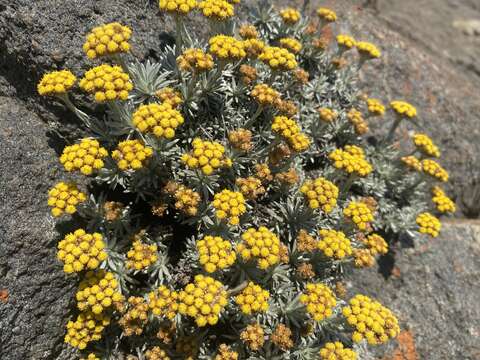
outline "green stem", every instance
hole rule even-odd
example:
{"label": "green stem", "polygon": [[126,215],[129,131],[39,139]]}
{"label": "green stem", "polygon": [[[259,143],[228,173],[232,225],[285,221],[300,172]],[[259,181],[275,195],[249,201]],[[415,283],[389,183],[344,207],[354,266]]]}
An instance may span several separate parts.
{"label": "green stem", "polygon": [[395,134],[395,132],[398,127],[399,126],[402,119],[400,116],[397,116],[390,129],[388,133],[383,142],[383,143],[387,144],[391,143]]}
{"label": "green stem", "polygon": [[91,124],[89,115],[78,109],[73,103],[70,99],[67,93],[59,95],[58,94],[58,98],[63,102],[65,106],[75,114],[85,125],[85,126],[90,127]]}
{"label": "green stem", "polygon": [[176,58],[180,55],[182,46],[182,24],[180,16],[174,16],[175,26],[175,58]]}
{"label": "green stem", "polygon": [[342,188],[341,193],[341,197],[342,199],[346,198],[347,195],[353,183],[357,178],[357,175],[354,173],[350,173],[349,177],[347,179],[343,185]]}
{"label": "green stem", "polygon": [[250,120],[245,124],[245,128],[248,129],[252,127],[256,120],[261,114],[263,112],[264,106],[259,104],[256,111]]}
{"label": "green stem", "polygon": [[248,283],[248,281],[246,280],[240,284],[236,287],[227,291],[228,296],[232,296],[237,294],[239,293],[247,287]]}

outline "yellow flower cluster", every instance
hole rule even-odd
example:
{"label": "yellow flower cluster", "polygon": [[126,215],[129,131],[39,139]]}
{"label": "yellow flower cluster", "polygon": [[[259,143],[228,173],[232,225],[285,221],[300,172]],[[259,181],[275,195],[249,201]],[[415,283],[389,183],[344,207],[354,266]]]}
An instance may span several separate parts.
{"label": "yellow flower cluster", "polygon": [[322,19],[328,22],[334,22],[338,19],[337,18],[336,12],[328,8],[321,7],[317,9],[317,15]]}
{"label": "yellow flower cluster", "polygon": [[261,180],[255,177],[251,176],[247,178],[236,178],[236,184],[239,188],[241,193],[249,200],[255,200],[266,191],[262,184]]}
{"label": "yellow flower cluster", "polygon": [[205,141],[199,138],[195,138],[192,143],[193,148],[192,152],[183,154],[181,158],[182,162],[190,168],[195,169],[200,168],[205,175],[210,175],[217,169],[224,167],[232,167],[232,161],[225,156],[225,150],[224,146],[217,142],[211,141]]}
{"label": "yellow flower cluster", "polygon": [[246,208],[244,196],[241,192],[235,192],[227,189],[223,189],[220,193],[216,193],[212,204],[215,209],[215,214],[217,218],[221,220],[228,219],[228,223],[232,225],[238,225],[240,221],[240,216],[246,212]]}
{"label": "yellow flower cluster", "polygon": [[436,158],[440,157],[440,152],[438,148],[433,142],[431,138],[428,135],[420,133],[417,133],[413,135],[413,141],[416,148],[425,154],[429,156],[438,157]]}
{"label": "yellow flower cluster", "polygon": [[42,79],[40,81],[37,86],[37,91],[41,96],[52,95],[60,95],[64,94],[71,88],[72,88],[76,81],[75,75],[71,72],[67,70],[62,70],[60,71],[54,71],[43,75]]}
{"label": "yellow flower cluster", "polygon": [[199,262],[204,268],[206,272],[211,273],[215,272],[215,271],[224,269],[232,265],[236,259],[236,253],[232,250],[232,246],[230,242],[218,236],[212,236],[208,235],[196,242],[196,246],[199,256]]}
{"label": "yellow flower cluster", "polygon": [[277,105],[281,100],[280,93],[272,88],[266,84],[256,84],[253,88],[250,94],[252,98],[254,98],[259,104],[264,106],[271,105]]}
{"label": "yellow flower cluster", "polygon": [[293,101],[289,100],[282,100],[277,104],[277,109],[279,113],[288,117],[292,117],[296,115],[297,114],[299,110],[297,106]]}
{"label": "yellow flower cluster", "polygon": [[271,342],[277,346],[279,348],[284,351],[287,351],[291,349],[294,345],[292,337],[292,332],[290,328],[285,325],[280,323],[281,324],[278,324],[273,332],[270,337]]}
{"label": "yellow flower cluster", "polygon": [[297,62],[294,55],[286,49],[278,47],[267,46],[258,58],[267,65],[273,70],[287,71],[295,69],[297,66]]}
{"label": "yellow flower cluster", "polygon": [[352,249],[350,240],[346,236],[342,231],[338,231],[330,229],[321,229],[319,231],[320,239],[317,243],[317,248],[324,253],[325,256],[336,259],[341,259],[352,254]]}
{"label": "yellow flower cluster", "polygon": [[268,165],[269,164],[256,164],[255,167],[255,174],[263,183],[267,183],[273,180],[273,175],[272,177],[271,171]]}
{"label": "yellow flower cluster", "polygon": [[257,260],[257,264],[259,268],[264,270],[273,265],[277,264],[280,260],[279,253],[280,255],[280,242],[279,238],[265,227],[261,225],[258,229],[250,228],[242,234],[242,242],[237,246],[237,251],[246,262],[252,258]]}
{"label": "yellow flower cluster", "polygon": [[157,250],[158,248],[156,244],[146,244],[137,239],[133,243],[131,249],[127,253],[127,258],[126,265],[127,269],[133,269],[139,271],[147,268],[158,260]]}
{"label": "yellow flower cluster", "polygon": [[132,123],[142,133],[151,133],[160,138],[172,139],[175,135],[175,129],[184,123],[184,119],[180,112],[173,108],[170,103],[165,102],[161,104],[153,103],[142,105],[132,114]]}
{"label": "yellow flower cluster", "polygon": [[410,118],[412,118],[416,116],[417,115],[417,111],[415,107],[409,103],[404,101],[400,101],[396,100],[397,101],[392,101],[390,104],[391,107],[398,115],[403,116]]}
{"label": "yellow flower cluster", "polygon": [[294,9],[289,7],[284,9],[280,11],[280,15],[283,20],[286,24],[293,24],[297,23],[300,19],[301,15],[300,12]]}
{"label": "yellow flower cluster", "polygon": [[97,357],[94,353],[91,353],[87,355],[87,358],[82,358],[79,360],[101,360],[101,359]]}
{"label": "yellow flower cluster", "polygon": [[356,267],[361,268],[365,268],[373,266],[375,263],[375,259],[372,254],[370,250],[366,249],[354,249],[353,251],[354,263]]}
{"label": "yellow flower cluster", "polygon": [[188,216],[195,216],[198,211],[198,207],[201,200],[199,193],[183,185],[172,182],[168,182],[165,188],[166,192],[171,195],[175,198],[175,208],[183,213]]}
{"label": "yellow flower cluster", "polygon": [[296,239],[296,249],[301,252],[310,252],[310,253],[317,249],[317,242],[315,238],[308,234],[309,233],[305,230],[303,229],[299,231],[299,232]]}
{"label": "yellow flower cluster", "polygon": [[168,12],[174,14],[183,15],[187,14],[196,8],[197,4],[196,0],[159,0],[159,6],[160,10]]}
{"label": "yellow flower cluster", "polygon": [[348,205],[343,211],[344,216],[350,219],[357,226],[359,230],[364,231],[368,229],[370,225],[370,223],[374,220],[374,216],[372,210],[368,206],[368,205],[361,201],[357,202],[352,200]]}
{"label": "yellow flower cluster", "polygon": [[85,175],[91,175],[95,169],[96,170],[103,168],[104,164],[103,158],[109,155],[105,148],[101,147],[98,140],[86,138],[81,140],[79,144],[75,144],[67,146],[63,149],[62,155],[60,157],[60,162],[68,172],[78,170]]}
{"label": "yellow flower cluster", "polygon": [[239,35],[244,39],[253,39],[258,38],[258,32],[255,26],[251,24],[243,24],[242,26],[241,24],[239,31]]}
{"label": "yellow flower cluster", "polygon": [[364,295],[358,294],[349,300],[349,306],[343,307],[342,311],[348,322],[351,326],[356,328],[352,336],[352,340],[357,343],[365,338],[369,344],[375,345],[382,344],[395,337],[399,334],[400,330],[397,319],[391,311],[379,303]]}
{"label": "yellow flower cluster", "polygon": [[118,282],[114,277],[113,273],[102,270],[96,272],[88,271],[85,276],[84,280],[81,281],[79,285],[79,289],[76,294],[77,306],[81,311],[91,311],[95,314],[99,314],[111,306],[115,303],[118,303],[123,300],[123,296],[118,291]]}
{"label": "yellow flower cluster", "polygon": [[369,250],[372,255],[382,254],[386,254],[388,251],[388,244],[384,239],[384,238],[377,234],[371,234],[363,238],[363,243],[367,246]]}
{"label": "yellow flower cluster", "polygon": [[424,234],[428,234],[433,237],[437,237],[438,236],[441,229],[441,223],[439,219],[433,215],[427,212],[426,212],[419,214],[416,219],[416,223],[419,225],[419,232]]}
{"label": "yellow flower cluster", "polygon": [[243,41],[244,48],[248,57],[253,58],[257,58],[264,50],[266,45],[265,44],[262,40],[253,38],[251,39],[247,39]]}
{"label": "yellow flower cluster", "polygon": [[366,102],[367,102],[368,112],[369,110],[370,115],[375,116],[380,116],[384,115],[385,111],[385,107],[380,100],[373,98],[368,98]]}
{"label": "yellow flower cluster", "polygon": [[101,339],[104,328],[110,324],[110,318],[104,314],[94,314],[91,312],[83,312],[78,315],[75,321],[68,321],[66,326],[67,332],[65,336],[64,341],[72,346],[82,350],[86,348],[91,341],[96,341]]}
{"label": "yellow flower cluster", "polygon": [[101,262],[107,259],[107,254],[104,250],[105,246],[102,235],[99,233],[88,234],[82,229],[78,229],[71,233],[67,234],[58,244],[58,251],[57,255],[58,259],[64,263],[64,273],[80,272],[86,269],[94,270],[99,266]]}
{"label": "yellow flower cluster", "polygon": [[85,194],[79,191],[77,185],[73,183],[67,183],[61,182],[56,184],[53,188],[49,190],[48,197],[48,205],[52,208],[51,212],[54,217],[58,217],[65,213],[70,214],[77,212],[76,205],[83,202],[88,198]]}
{"label": "yellow flower cluster", "polygon": [[208,18],[213,18],[214,20],[221,21],[231,18],[234,14],[234,6],[225,0],[204,0],[199,2],[198,6],[201,10],[204,16]]}
{"label": "yellow flower cluster", "polygon": [[351,349],[344,347],[343,343],[336,341],[338,342],[327,342],[324,346],[319,353],[321,360],[357,360],[357,353]]}
{"label": "yellow flower cluster", "polygon": [[240,334],[240,338],[246,345],[249,349],[253,351],[257,351],[263,347],[265,340],[265,334],[263,329],[261,325],[257,323],[247,326]]}
{"label": "yellow flower cluster", "polygon": [[231,348],[225,344],[221,344],[218,349],[218,353],[213,360],[238,360],[239,356],[237,352],[231,350]]}
{"label": "yellow flower cluster", "polygon": [[401,158],[402,163],[406,165],[409,169],[417,171],[422,171],[422,165],[419,159],[414,156],[406,156]]}
{"label": "yellow flower cluster", "polygon": [[433,203],[436,205],[437,210],[443,213],[451,212],[452,213],[456,211],[456,207],[454,202],[450,199],[440,187],[436,186],[435,185],[432,189],[432,195],[433,193],[432,199]]}
{"label": "yellow flower cluster", "polygon": [[270,295],[268,291],[263,289],[258,285],[253,283],[254,282],[249,282],[247,286],[240,294],[235,297],[235,301],[236,303],[244,314],[251,315],[252,313],[265,312],[268,310],[269,306],[268,302]]}
{"label": "yellow flower cluster", "polygon": [[95,101],[102,103],[106,101],[121,100],[127,100],[129,93],[133,88],[133,85],[128,74],[123,71],[121,67],[117,66],[112,66],[107,64],[103,64],[87,71],[82,79],[81,79],[79,84],[81,89],[87,92],[95,95]]}
{"label": "yellow flower cluster", "polygon": [[178,301],[178,293],[169,289],[166,286],[162,285],[157,289],[149,293],[148,298],[149,308],[154,316],[164,317],[171,320],[176,316],[179,306]]}
{"label": "yellow flower cluster", "polygon": [[145,353],[145,359],[148,360],[169,360],[171,359],[167,354],[165,350],[158,346],[155,346],[150,349],[148,349]]}
{"label": "yellow flower cluster", "polygon": [[238,40],[233,37],[224,35],[217,35],[209,39],[209,51],[220,59],[227,61],[233,61],[238,60],[245,57],[246,53],[244,47],[244,42]]}
{"label": "yellow flower cluster", "polygon": [[338,188],[336,185],[322,177],[320,177],[313,180],[307,180],[300,188],[300,192],[307,198],[310,209],[318,209],[320,206],[325,213],[330,213],[336,205],[339,192]]}
{"label": "yellow flower cluster", "polygon": [[442,182],[447,182],[449,178],[449,175],[447,171],[439,164],[435,161],[430,159],[425,159],[421,161],[422,165],[422,168],[423,172],[437,179]]}
{"label": "yellow flower cluster", "polygon": [[300,129],[296,121],[285,116],[275,116],[271,127],[272,131],[276,133],[287,139],[291,138],[294,135],[299,133]]}
{"label": "yellow flower cluster", "polygon": [[148,310],[149,308],[147,303],[143,297],[138,297],[130,296],[127,302],[130,309],[120,318],[118,322],[122,328],[124,336],[140,335],[143,333],[143,329],[147,322],[148,318]]}
{"label": "yellow flower cluster", "polygon": [[101,56],[110,55],[127,52],[130,50],[130,45],[128,42],[132,33],[131,29],[116,22],[97,27],[96,27],[86,36],[86,41],[83,46],[83,50],[90,59],[94,59]]}
{"label": "yellow flower cluster", "polygon": [[150,146],[146,146],[139,140],[126,140],[119,143],[116,150],[112,151],[112,158],[117,161],[117,165],[119,169],[124,170],[137,170],[145,166],[148,160],[153,154],[153,150]]}
{"label": "yellow flower cluster", "polygon": [[155,92],[155,96],[162,102],[164,103],[168,103],[174,109],[175,109],[180,105],[184,102],[183,101],[182,94],[178,91],[170,87],[165,87]]}
{"label": "yellow flower cluster", "polygon": [[356,43],[356,45],[357,49],[362,56],[366,56],[370,58],[378,58],[382,55],[381,54],[380,50],[373,44],[368,42],[361,41]]}
{"label": "yellow flower cluster", "polygon": [[210,277],[201,275],[196,275],[193,283],[189,283],[184,290],[180,291],[178,296],[179,300],[179,313],[183,315],[187,315],[195,319],[197,326],[202,327],[206,326],[207,324],[214,325],[218,322],[219,316],[221,312],[227,304],[227,292],[222,283]]}
{"label": "yellow flower cluster", "polygon": [[296,54],[300,52],[302,48],[302,43],[297,40],[293,38],[281,38],[279,41],[280,45],[294,54]]}
{"label": "yellow flower cluster", "polygon": [[239,69],[240,74],[242,75],[241,78],[242,82],[246,85],[249,85],[254,82],[257,78],[257,71],[254,67],[244,64],[242,64]]}
{"label": "yellow flower cluster", "polygon": [[311,142],[307,135],[303,133],[298,133],[288,138],[288,142],[291,148],[296,152],[300,152],[305,151],[309,147]]}
{"label": "yellow flower cluster", "polygon": [[359,176],[364,177],[374,170],[371,165],[365,158],[364,151],[360,148],[354,145],[347,145],[342,149],[337,149],[330,153],[329,157],[333,162],[335,167],[339,169],[344,169],[348,174],[354,173]]}
{"label": "yellow flower cluster", "polygon": [[352,37],[348,35],[344,34],[338,34],[336,38],[338,46],[343,48],[350,49],[356,46],[356,40]]}
{"label": "yellow flower cluster", "polygon": [[318,111],[321,120],[326,123],[330,123],[337,119],[338,115],[336,111],[329,108],[320,108],[316,111]]}
{"label": "yellow flower cluster", "polygon": [[306,310],[315,321],[321,321],[326,318],[330,317],[333,313],[333,309],[336,305],[336,300],[334,294],[330,288],[323,284],[306,283],[306,290],[300,297],[300,302],[306,306]]}
{"label": "yellow flower cluster", "polygon": [[368,132],[369,128],[368,129],[368,125],[364,119],[362,113],[352,107],[347,114],[347,117],[350,123],[354,126],[355,130],[355,132],[359,135],[363,135]]}
{"label": "yellow flower cluster", "polygon": [[251,150],[253,146],[252,141],[252,131],[242,128],[237,129],[239,130],[234,130],[228,133],[228,138],[229,142],[235,149],[247,152]]}
{"label": "yellow flower cluster", "polygon": [[200,73],[201,72],[207,71],[212,69],[214,65],[213,58],[210,54],[205,53],[203,50],[196,48],[191,48],[184,51],[177,59],[177,64],[179,68],[184,71],[196,72]]}
{"label": "yellow flower cluster", "polygon": [[288,171],[280,172],[276,174],[275,175],[275,181],[279,183],[280,183],[281,186],[285,186],[290,187],[298,183],[299,179],[299,177],[297,171],[293,168],[289,168]]}

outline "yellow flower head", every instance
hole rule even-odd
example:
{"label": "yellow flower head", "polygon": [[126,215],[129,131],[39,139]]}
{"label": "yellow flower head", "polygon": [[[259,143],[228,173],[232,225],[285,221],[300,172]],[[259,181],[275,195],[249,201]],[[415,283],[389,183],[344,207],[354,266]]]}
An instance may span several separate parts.
{"label": "yellow flower head", "polygon": [[330,123],[337,119],[338,115],[338,114],[335,110],[328,108],[320,108],[317,110],[320,116],[320,120],[321,120],[326,123]]}
{"label": "yellow flower head", "polygon": [[336,12],[328,8],[321,7],[317,9],[317,14],[321,19],[326,21],[329,22],[334,22],[338,19],[337,18]]}
{"label": "yellow flower head", "polygon": [[247,315],[250,315],[254,313],[265,312],[268,310],[269,306],[268,302],[270,295],[268,291],[263,289],[258,285],[253,283],[254,282],[249,282],[247,286],[240,294],[235,297],[235,302],[240,308],[242,312]]}
{"label": "yellow flower head", "polygon": [[179,313],[194,318],[198,327],[203,327],[207,325],[214,325],[218,322],[219,316],[228,302],[227,297],[227,291],[222,283],[208,276],[196,275],[193,283],[189,283],[178,295],[179,303]]}
{"label": "yellow flower head", "polygon": [[363,243],[367,246],[369,250],[372,255],[382,254],[383,255],[387,253],[388,251],[388,244],[384,239],[384,238],[377,234],[369,234],[369,235],[363,238]]}
{"label": "yellow flower head", "polygon": [[347,114],[347,118],[350,123],[354,126],[355,130],[355,132],[359,135],[364,135],[369,130],[368,125],[363,117],[362,113],[352,107]]}
{"label": "yellow flower head", "polygon": [[236,39],[234,37],[223,35],[217,35],[210,38],[209,43],[210,47],[209,48],[210,53],[214,55],[218,58],[225,61],[234,61],[239,60],[245,57],[246,53],[244,47],[244,42]]}
{"label": "yellow flower head", "polygon": [[200,168],[205,175],[211,175],[216,170],[223,167],[232,167],[232,161],[225,154],[225,150],[224,146],[217,142],[213,141],[204,141],[199,138],[195,138],[192,143],[194,149],[190,152],[182,155],[181,160],[187,167],[194,169]]}
{"label": "yellow flower head", "polygon": [[292,330],[284,324],[280,323],[276,327],[270,337],[270,341],[276,346],[283,351],[287,351],[291,349],[294,345],[292,337]]}
{"label": "yellow flower head", "polygon": [[145,353],[145,359],[148,360],[170,360],[170,358],[165,350],[158,346],[155,346],[150,349],[148,349]]}
{"label": "yellow flower head", "polygon": [[364,153],[362,149],[354,145],[347,145],[342,149],[337,149],[330,153],[329,157],[332,162],[337,169],[342,169],[350,174],[354,173],[359,176],[364,177],[371,173],[373,170],[372,166],[365,158]]}
{"label": "yellow flower head", "polygon": [[201,200],[199,193],[183,185],[173,182],[168,182],[165,188],[165,192],[173,196],[175,200],[175,208],[183,213],[188,216],[195,216],[198,211],[198,207]]}
{"label": "yellow flower head", "polygon": [[85,349],[90,342],[101,340],[103,329],[110,324],[110,317],[104,314],[95,314],[89,311],[85,312],[81,312],[77,317],[75,321],[69,321],[66,326],[66,333],[64,341],[72,346],[81,350]]}
{"label": "yellow flower head", "polygon": [[297,40],[293,38],[282,38],[279,40],[281,47],[282,47],[288,50],[294,54],[296,54],[300,52],[302,48],[302,43]]}
{"label": "yellow flower head", "polygon": [[197,0],[159,0],[159,6],[160,10],[173,14],[180,15],[185,15],[189,13],[197,7]]}
{"label": "yellow flower head", "polygon": [[272,88],[266,84],[256,84],[249,95],[256,100],[260,105],[267,106],[273,106],[277,105],[281,100],[280,93]]}
{"label": "yellow flower head", "polygon": [[242,234],[242,242],[237,246],[237,251],[245,261],[256,258],[258,267],[264,270],[273,265],[277,264],[280,260],[279,253],[280,255],[280,241],[276,235],[270,232],[266,227],[262,226],[257,229],[251,228]]}
{"label": "yellow flower head", "polygon": [[286,100],[282,99],[284,100],[280,100],[276,107],[279,113],[288,117],[294,117],[292,116],[298,115],[297,114],[299,110],[297,106],[293,101],[289,100]]}
{"label": "yellow flower head", "polygon": [[295,69],[298,65],[294,55],[286,49],[278,47],[267,46],[258,58],[272,69],[272,70],[287,71]]}
{"label": "yellow flower head", "polygon": [[422,171],[422,165],[419,159],[414,156],[406,156],[401,158],[402,163],[406,165],[409,169],[417,171]]}
{"label": "yellow flower head", "polygon": [[127,258],[126,265],[127,269],[133,269],[138,271],[143,270],[147,268],[158,260],[158,256],[157,251],[158,249],[156,244],[145,244],[138,239],[133,242],[131,249],[127,253]]}
{"label": "yellow flower head", "polygon": [[170,87],[165,87],[155,92],[155,96],[162,102],[164,103],[168,103],[174,109],[179,108],[177,107],[183,103],[183,101],[182,94],[180,93],[181,92]]}
{"label": "yellow flower head", "polygon": [[441,223],[439,219],[431,214],[427,212],[418,215],[416,219],[416,223],[419,225],[419,232],[423,234],[427,234],[434,238],[438,236],[441,229]]}
{"label": "yellow flower head", "polygon": [[251,65],[242,64],[239,69],[240,74],[242,75],[241,78],[242,82],[246,85],[249,85],[254,82],[257,78],[257,72],[255,68],[256,67],[249,66]]}
{"label": "yellow flower head", "polygon": [[344,34],[338,34],[336,38],[338,46],[344,49],[350,49],[356,46],[357,43],[355,39],[352,37],[348,35]]}
{"label": "yellow flower head", "polygon": [[258,38],[258,32],[254,25],[250,24],[242,24],[239,30],[239,35],[244,39],[254,39]]}
{"label": "yellow flower head", "polygon": [[321,360],[357,360],[357,354],[354,350],[344,347],[343,343],[336,341],[338,342],[327,342],[324,346],[319,353]]}
{"label": "yellow flower head", "polygon": [[424,159],[421,163],[423,172],[437,179],[442,182],[447,182],[449,178],[449,175],[447,171],[439,164],[435,161],[430,159]]}
{"label": "yellow flower head", "polygon": [[352,336],[352,340],[357,343],[365,338],[370,345],[376,345],[386,343],[389,339],[393,339],[399,334],[400,330],[397,318],[390,310],[379,303],[364,295],[358,294],[349,301],[349,306],[343,307],[342,311],[349,325],[356,329]]}
{"label": "yellow flower head", "polygon": [[82,358],[79,360],[102,360],[95,355],[97,354],[91,353],[87,355],[87,358]]}
{"label": "yellow flower head", "polygon": [[272,124],[271,128],[273,132],[278,134],[287,139],[300,132],[300,129],[296,121],[285,116],[275,116]]}
{"label": "yellow flower head", "polygon": [[413,135],[413,140],[414,144],[418,150],[419,150],[427,156],[440,157],[440,152],[437,146],[436,146],[428,135],[420,133],[418,133]]}
{"label": "yellow flower head", "polygon": [[67,273],[80,272],[86,269],[93,270],[99,266],[101,262],[107,259],[107,254],[105,251],[105,244],[102,235],[98,233],[88,234],[82,229],[78,229],[72,233],[67,234],[64,239],[59,242],[58,247],[57,258],[64,263],[64,272]]}
{"label": "yellow flower head", "polygon": [[234,6],[225,0],[203,0],[199,2],[198,6],[201,10],[204,16],[208,18],[211,18],[215,20],[220,21],[226,20],[234,16]]}
{"label": "yellow flower head", "polygon": [[314,180],[307,180],[300,188],[300,192],[304,195],[308,202],[309,207],[312,209],[318,209],[320,206],[325,213],[330,213],[336,205],[339,192],[338,188],[336,185],[322,177],[320,177]]}
{"label": "yellow flower head", "polygon": [[325,256],[339,260],[351,255],[352,251],[351,242],[342,231],[338,231],[330,229],[322,229],[319,231],[320,239],[317,243],[318,250],[322,251]]}
{"label": "yellow flower head", "polygon": [[305,292],[301,294],[300,298],[300,302],[306,306],[307,313],[311,316],[313,320],[317,321],[321,321],[333,315],[333,309],[336,305],[336,300],[334,294],[330,288],[323,284],[306,283],[306,287]]}
{"label": "yellow flower head", "polygon": [[240,216],[246,212],[246,208],[244,196],[241,192],[236,192],[226,189],[225,189],[220,192],[215,194],[212,204],[215,209],[215,214],[217,218],[221,220],[226,219],[230,225],[238,225],[240,221]]}
{"label": "yellow flower head", "polygon": [[149,308],[153,315],[171,320],[176,316],[179,307],[178,298],[178,293],[169,289],[164,285],[162,285],[154,291],[148,294],[148,300]]}
{"label": "yellow flower head", "polygon": [[116,150],[112,151],[112,158],[117,161],[117,165],[120,170],[137,170],[145,166],[148,160],[153,154],[153,150],[150,146],[146,146],[139,140],[126,140],[119,143]]}
{"label": "yellow flower head", "polygon": [[264,345],[265,339],[265,334],[263,329],[261,325],[257,323],[247,326],[240,334],[240,339],[250,350],[254,351],[258,351]]}
{"label": "yellow flower head", "polygon": [[129,93],[133,88],[133,84],[130,80],[129,75],[123,71],[121,67],[117,66],[113,66],[106,64],[104,64],[88,70],[80,81],[80,88],[87,92],[95,95],[95,101],[102,103],[106,101],[121,100],[127,100]]}
{"label": "yellow flower head", "polygon": [[317,249],[318,242],[317,241],[313,236],[309,235],[307,231],[303,229],[299,231],[299,232],[296,239],[296,249],[301,252],[306,252],[311,253]]}
{"label": "yellow flower head", "polygon": [[391,108],[395,111],[398,115],[410,118],[413,118],[417,116],[417,111],[415,107],[409,103],[408,102],[395,100],[390,103]]}
{"label": "yellow flower head", "polygon": [[280,15],[283,20],[285,24],[287,24],[291,25],[296,23],[300,20],[301,16],[300,12],[294,9],[294,8],[289,7],[280,11]]}
{"label": "yellow flower head", "polygon": [[265,44],[262,40],[253,38],[254,39],[247,39],[243,41],[244,48],[248,57],[251,58],[257,58],[264,50],[266,45]]}
{"label": "yellow flower head", "polygon": [[375,259],[370,250],[368,249],[354,249],[353,252],[354,261],[354,265],[358,268],[365,268],[372,267],[375,263]]}
{"label": "yellow flower head", "polygon": [[207,71],[212,69],[214,65],[213,57],[202,50],[197,48],[191,48],[184,51],[177,59],[177,64],[180,69],[184,71],[196,72],[200,73],[201,72]]}
{"label": "yellow flower head", "polygon": [[65,147],[60,158],[60,163],[64,166],[65,170],[69,172],[77,170],[86,175],[91,175],[96,170],[98,170],[104,167],[104,163],[103,158],[109,155],[105,148],[101,147],[98,141],[94,139],[85,138],[80,141],[80,143],[68,146]]}
{"label": "yellow flower head", "polygon": [[227,240],[225,240],[218,236],[212,236],[208,235],[196,242],[196,246],[199,256],[199,262],[209,274],[219,270],[232,266],[236,259],[236,254],[232,249],[231,243]]}
{"label": "yellow flower head", "polygon": [[261,180],[255,177],[251,176],[247,178],[236,178],[236,184],[239,188],[241,193],[249,200],[255,200],[266,191],[262,184]]}
{"label": "yellow flower head", "polygon": [[166,102],[161,104],[153,103],[142,105],[133,113],[132,119],[132,123],[141,133],[152,133],[159,138],[173,139],[175,135],[175,129],[184,123],[184,119],[180,112],[173,108],[170,103]]}
{"label": "yellow flower head", "polygon": [[53,188],[49,190],[48,197],[48,205],[52,208],[51,212],[54,217],[58,217],[65,213],[69,214],[73,214],[77,211],[76,206],[81,203],[85,201],[87,198],[86,194],[80,192],[76,184],[74,183],[67,183],[61,182],[56,184]]}
{"label": "yellow flower head", "polygon": [[129,40],[132,33],[131,29],[116,22],[96,27],[87,35],[86,40],[83,46],[83,50],[90,59],[94,59],[98,57],[128,52],[130,48]]}
{"label": "yellow flower head", "polygon": [[371,116],[380,116],[384,115],[385,111],[385,107],[380,100],[374,98],[370,98],[366,100],[367,104],[368,110]]}
{"label": "yellow flower head", "polygon": [[[125,336],[140,335],[143,333],[143,330],[148,320],[148,304],[143,297],[138,297],[132,296],[129,297],[126,305],[128,306],[128,311],[124,312],[118,322],[122,329]],[[123,308],[122,312],[126,310]]]}
{"label": "yellow flower head", "polygon": [[96,272],[90,271],[86,273],[84,280],[81,281],[79,285],[79,289],[76,294],[77,306],[80,311],[91,311],[95,314],[99,314],[116,303],[119,303],[123,301],[123,297],[118,290],[118,282],[112,273],[104,270],[100,270]]}
{"label": "yellow flower head", "polygon": [[364,202],[358,201],[360,202],[351,201],[348,205],[343,211],[344,216],[348,218],[357,226],[360,231],[365,231],[369,228],[370,224],[374,219],[374,216],[371,209]]}
{"label": "yellow flower head", "polygon": [[437,210],[443,213],[451,212],[452,213],[456,211],[456,207],[454,202],[450,199],[440,187],[436,186],[435,185],[432,189],[432,201],[436,206]]}
{"label": "yellow flower head", "polygon": [[381,54],[380,50],[373,44],[368,42],[360,41],[361,42],[356,42],[356,45],[357,49],[362,56],[365,56],[369,58],[378,58],[382,55]]}
{"label": "yellow flower head", "polygon": [[239,357],[238,352],[232,350],[230,346],[228,346],[225,344],[221,344],[218,349],[218,353],[213,360],[238,360]]}
{"label": "yellow flower head", "polygon": [[231,146],[238,150],[242,151],[247,152],[251,150],[253,146],[252,141],[252,132],[249,130],[240,128],[237,130],[233,130],[228,133],[228,139]]}
{"label": "yellow flower head", "polygon": [[76,82],[76,78],[74,74],[68,70],[62,70],[60,71],[55,71],[48,73],[44,74],[37,86],[37,91],[41,96],[52,95],[60,95],[64,94],[70,90]]}

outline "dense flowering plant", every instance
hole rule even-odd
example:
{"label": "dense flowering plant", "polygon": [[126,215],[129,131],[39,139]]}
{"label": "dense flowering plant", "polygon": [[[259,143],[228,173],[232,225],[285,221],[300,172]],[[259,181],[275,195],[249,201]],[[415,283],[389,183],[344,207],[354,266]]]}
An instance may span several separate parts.
{"label": "dense flowering plant", "polygon": [[[359,71],[371,61],[381,61],[381,52],[376,45],[340,32],[330,41],[322,37],[321,29],[339,20],[333,9],[318,8],[314,19],[308,19],[292,7],[278,10],[263,4],[240,27],[234,16],[239,0],[159,0],[159,8],[175,22],[174,42],[165,46],[157,63],[132,61],[129,41],[136,31],[120,23],[100,24],[87,35],[83,50],[88,58],[101,62],[79,77],[78,88],[99,104],[95,114],[87,115],[71,99],[78,78],[68,69],[45,74],[38,85],[38,94],[62,101],[83,123],[81,139],[72,139],[59,158],[66,176],[47,193],[53,217],[68,219],[71,229],[58,244],[58,259],[66,274],[81,280],[75,299],[77,315],[67,324],[65,341],[79,350],[85,359],[110,359],[131,356],[138,359],[356,359],[361,344],[381,345],[399,334],[398,320],[387,307],[360,293],[346,301],[342,280],[349,270],[374,265],[376,257],[387,253],[392,243],[404,236],[438,235],[442,225],[435,214],[455,212],[455,204],[438,184],[448,181],[448,173],[440,164],[440,150],[426,134],[415,132],[405,151],[395,144],[396,129],[417,122],[417,108],[402,100],[383,101],[360,93],[355,81]],[[211,29],[209,37],[194,36],[184,24],[193,11],[203,14]],[[369,135],[369,122],[391,123],[389,133]]]}

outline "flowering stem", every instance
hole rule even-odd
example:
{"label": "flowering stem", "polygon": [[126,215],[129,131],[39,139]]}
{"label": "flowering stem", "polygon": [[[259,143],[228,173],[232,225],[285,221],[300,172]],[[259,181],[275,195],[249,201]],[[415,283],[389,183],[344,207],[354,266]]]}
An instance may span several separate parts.
{"label": "flowering stem", "polygon": [[77,108],[70,99],[67,93],[59,95],[58,94],[58,98],[63,102],[66,107],[70,110],[89,128],[91,124],[89,115],[88,115],[82,111]]}
{"label": "flowering stem", "polygon": [[256,112],[254,114],[250,120],[245,124],[245,128],[249,129],[254,123],[256,119],[260,116],[263,111],[264,108],[263,105],[258,105]]}
{"label": "flowering stem", "polygon": [[341,198],[345,198],[353,183],[357,178],[356,174],[355,173],[351,173],[343,185],[341,192]]}
{"label": "flowering stem", "polygon": [[246,279],[245,281],[241,283],[241,284],[234,288],[227,291],[228,296],[232,296],[237,294],[239,293],[247,287],[248,283],[248,282]]}
{"label": "flowering stem", "polygon": [[174,16],[175,26],[175,55],[176,59],[180,54],[181,52],[182,42],[182,30],[181,32],[182,27],[181,18],[178,16]]}
{"label": "flowering stem", "polygon": [[399,125],[402,119],[402,118],[398,116],[393,123],[392,126],[389,131],[383,142],[387,144],[392,142],[395,132]]}
{"label": "flowering stem", "polygon": [[125,72],[130,75],[130,73],[129,68],[127,64],[123,58],[120,54],[116,54],[112,56],[112,58],[117,64],[121,66],[124,71]]}

